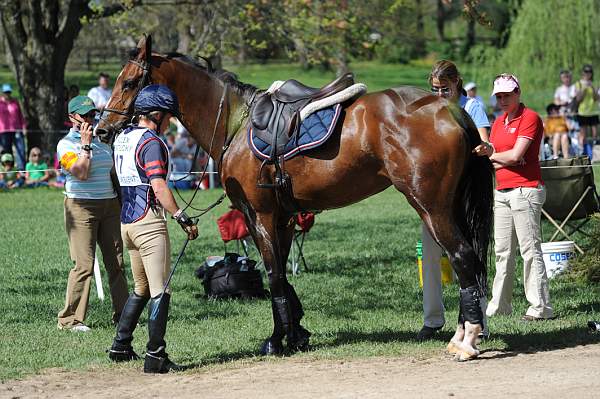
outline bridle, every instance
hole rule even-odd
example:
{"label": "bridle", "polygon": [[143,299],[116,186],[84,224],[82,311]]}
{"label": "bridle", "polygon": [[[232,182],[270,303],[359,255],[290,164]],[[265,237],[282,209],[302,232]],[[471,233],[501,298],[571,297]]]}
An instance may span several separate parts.
{"label": "bridle", "polygon": [[[108,114],[113,113],[129,118],[133,117],[135,100],[142,89],[151,83],[151,65],[145,60],[141,62],[134,60],[128,60],[128,62],[137,66],[143,70],[143,74],[138,84],[136,94],[125,111],[112,108],[104,108],[100,115],[99,120],[103,121],[109,131],[117,132],[120,128],[117,124],[109,122],[107,119]],[[180,198],[186,205],[183,209],[185,210],[188,208],[202,212],[198,215],[192,216],[195,218],[201,216],[222,202],[226,198],[224,194],[213,204],[204,209],[200,209],[196,208],[191,205],[199,189],[199,184],[195,190],[190,200],[186,201],[180,193],[176,185],[174,188]],[[227,93],[227,85],[225,85],[221,97],[211,140],[209,153],[213,146],[217,128],[221,117]],[[197,146],[192,165],[195,164],[200,148],[197,144]],[[202,172],[200,182],[207,171],[208,163]],[[176,180],[177,181],[185,179],[191,173],[191,169],[186,176]],[[222,160],[222,155],[217,166],[220,170],[220,165]],[[227,150],[224,145],[222,154]]]}
{"label": "bridle", "polygon": [[[113,113],[130,118],[134,115],[133,109],[137,96],[142,89],[151,83],[151,66],[147,61],[140,62],[133,60],[128,60],[128,63],[132,63],[143,70],[143,74],[141,79],[138,84],[136,94],[130,103],[126,111],[123,111],[112,108],[104,108],[100,115],[99,120],[104,122],[110,130],[115,132],[120,128],[115,123],[111,123],[106,119],[109,113]],[[203,209],[196,208],[191,205],[199,189],[199,184],[195,190],[190,200],[186,201],[181,195],[175,185],[175,190],[180,198],[186,205],[184,209],[190,208],[201,212],[197,215],[192,216],[197,218],[203,215],[223,201],[227,194],[222,194],[220,198],[207,208]],[[208,152],[210,153],[213,147],[217,129],[223,110],[225,101],[227,97],[228,85],[225,84],[220,100]],[[221,155],[216,168],[220,170],[224,155],[228,148],[234,136],[229,136],[226,134],[224,140]],[[257,93],[254,92],[248,104],[246,112],[248,112],[255,98]],[[192,165],[195,164],[199,151],[200,147],[197,146]],[[200,182],[207,172],[208,162],[201,174]],[[187,175],[182,178],[177,180],[183,180]]]}
{"label": "bridle", "polygon": [[111,136],[117,132],[120,127],[116,124],[108,121],[107,118],[109,113],[114,113],[126,117],[129,119],[134,115],[133,109],[137,96],[142,89],[151,83],[151,65],[147,61],[139,62],[135,60],[128,60],[128,62],[137,66],[143,70],[142,78],[140,80],[138,84],[136,93],[125,112],[114,108],[104,108],[101,112],[99,118],[99,122],[103,122],[107,127],[107,131],[112,133]]}

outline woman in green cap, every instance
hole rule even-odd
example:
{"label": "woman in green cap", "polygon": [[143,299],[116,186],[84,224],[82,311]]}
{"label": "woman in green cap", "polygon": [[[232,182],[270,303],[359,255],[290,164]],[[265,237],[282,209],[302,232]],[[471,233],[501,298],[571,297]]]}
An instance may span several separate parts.
{"label": "woman in green cap", "polygon": [[69,118],[73,125],[68,134],[58,143],[57,150],[60,163],[67,176],[65,187],[65,221],[71,256],[74,266],[70,271],[67,286],[65,308],[58,313],[58,329],[68,329],[72,331],[87,332],[91,328],[84,324],[87,308],[95,255],[96,245],[99,245],[108,275],[113,307],[113,322],[117,323],[128,296],[127,285],[123,265],[123,245],[120,233],[120,204],[110,175],[114,172],[112,152],[111,148],[93,136],[92,127],[97,110],[92,100],[85,96],[75,96],[68,104]]}

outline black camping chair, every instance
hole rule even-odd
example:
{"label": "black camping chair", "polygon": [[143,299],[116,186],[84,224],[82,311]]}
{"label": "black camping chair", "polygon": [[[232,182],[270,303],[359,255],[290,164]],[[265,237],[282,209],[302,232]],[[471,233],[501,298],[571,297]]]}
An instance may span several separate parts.
{"label": "black camping chair", "polygon": [[600,211],[600,201],[595,187],[593,171],[590,160],[587,156],[572,158],[541,161],[542,178],[546,186],[547,192],[547,197],[541,213],[546,217],[555,228],[554,232],[549,241],[554,241],[560,235],[575,243],[575,248],[583,255],[583,251],[575,242],[572,235],[577,232],[587,235],[581,228],[590,220],[591,215]]}

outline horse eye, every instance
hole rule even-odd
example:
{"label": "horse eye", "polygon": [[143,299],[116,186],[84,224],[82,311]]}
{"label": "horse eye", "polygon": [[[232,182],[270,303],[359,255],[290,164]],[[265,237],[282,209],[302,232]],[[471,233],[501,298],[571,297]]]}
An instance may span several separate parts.
{"label": "horse eye", "polygon": [[135,82],[133,81],[135,80],[128,79],[123,82],[123,89],[128,89],[134,87]]}

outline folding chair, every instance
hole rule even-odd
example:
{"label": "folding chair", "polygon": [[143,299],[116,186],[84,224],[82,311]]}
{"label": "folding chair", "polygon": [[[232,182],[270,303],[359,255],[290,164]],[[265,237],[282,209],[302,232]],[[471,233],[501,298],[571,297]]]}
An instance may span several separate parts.
{"label": "folding chair", "polygon": [[[240,250],[240,245],[246,257],[252,257],[248,254],[252,251],[253,243],[246,226],[243,213],[236,209],[232,209],[217,219],[217,223],[221,237],[225,245],[231,241],[236,241],[238,245],[238,254]],[[294,237],[288,259],[293,275],[298,275],[300,268],[300,261],[308,272],[308,268],[303,253],[303,248],[306,235],[314,224],[314,214],[309,212],[294,215],[294,220],[295,224]]]}
{"label": "folding chair", "polygon": [[294,234],[294,239],[292,244],[288,261],[291,265],[293,275],[299,274],[300,260],[306,271],[309,270],[303,254],[303,247],[306,235],[310,230],[314,224],[315,220],[315,214],[311,212],[302,212],[294,216],[295,227]]}
{"label": "folding chair", "polygon": [[245,256],[249,257],[249,245],[252,240],[247,229],[243,213],[236,209],[232,209],[217,219],[217,223],[221,237],[225,245],[231,241],[236,241],[238,246],[237,251],[239,254],[241,246]]}
{"label": "folding chair", "polygon": [[572,235],[576,232],[588,235],[582,228],[590,219],[589,217],[600,210],[600,204],[594,181],[593,171],[590,160],[587,156],[568,159],[545,160],[541,162],[542,178],[546,186],[547,196],[542,213],[556,229],[549,241],[553,241],[560,235],[575,243],[575,247],[582,255],[584,251],[575,242]]}

